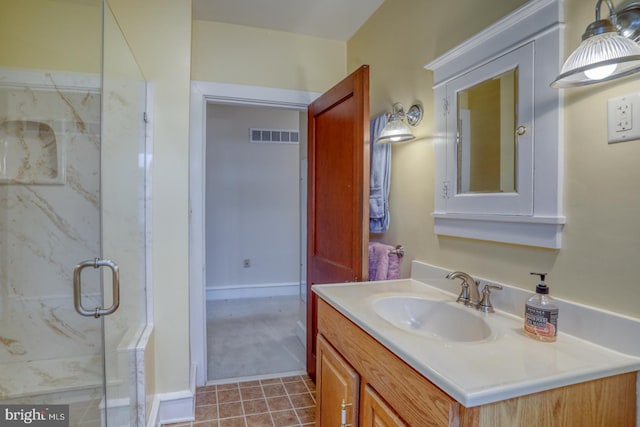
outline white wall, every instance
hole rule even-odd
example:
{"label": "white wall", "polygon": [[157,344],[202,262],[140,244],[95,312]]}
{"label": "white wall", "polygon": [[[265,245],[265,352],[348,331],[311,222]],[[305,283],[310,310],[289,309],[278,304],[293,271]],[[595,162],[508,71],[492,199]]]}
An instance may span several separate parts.
{"label": "white wall", "polygon": [[[291,284],[299,281],[300,240],[299,217],[299,146],[295,144],[249,144],[249,128],[299,129],[299,111],[259,107],[218,105],[209,104],[207,110],[206,162],[206,267],[208,288],[277,284]],[[245,269],[242,262],[250,258],[250,267]]]}

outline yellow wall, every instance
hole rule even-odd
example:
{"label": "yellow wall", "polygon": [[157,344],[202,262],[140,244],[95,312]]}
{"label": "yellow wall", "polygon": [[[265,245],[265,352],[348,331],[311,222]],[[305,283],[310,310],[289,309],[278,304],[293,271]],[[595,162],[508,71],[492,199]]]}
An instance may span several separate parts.
{"label": "yellow wall", "polygon": [[[548,271],[552,295],[638,317],[640,313],[637,298],[640,294],[640,281],[635,270],[640,256],[640,167],[636,164],[640,158],[640,141],[609,145],[606,139],[606,100],[610,98],[640,91],[640,79],[634,78],[577,89],[565,90],[565,131],[564,140],[565,158],[564,211],[567,218],[562,249],[557,251],[438,236],[434,236],[432,219],[434,187],[434,158],[432,142],[433,128],[433,103],[432,74],[423,69],[424,65],[524,3],[524,0],[453,0],[445,2],[427,2],[420,0],[387,0],[348,43],[348,69],[352,70],[364,62],[371,64],[371,116],[390,109],[392,102],[402,102],[406,107],[414,101],[421,101],[425,108],[425,118],[417,129],[418,141],[393,147],[390,231],[380,238],[391,243],[402,243],[407,251],[403,267],[406,276],[411,258],[533,290],[536,280],[528,274],[532,271]],[[593,3],[580,0],[565,0],[566,38],[566,56],[578,45],[582,32],[593,19]],[[393,28],[393,36],[383,29]]]}
{"label": "yellow wall", "polygon": [[188,224],[188,168],[191,41],[191,0],[109,0],[112,9],[148,82],[153,83],[154,93],[153,111],[152,212],[153,242],[151,250],[153,283],[155,362],[156,374],[155,381],[157,394],[188,389],[190,360],[189,349]]}
{"label": "yellow wall", "polygon": [[230,24],[195,20],[193,24],[192,69],[192,80],[198,80],[319,92],[327,90],[344,77],[346,70],[346,43],[342,42],[284,32]]}
{"label": "yellow wall", "polygon": [[69,2],[45,0],[21,0],[19,1],[3,1],[0,16],[0,39],[2,43],[0,50],[0,63],[2,67],[80,72],[87,73],[100,73],[101,57],[102,24],[100,0],[92,0],[80,2]]}

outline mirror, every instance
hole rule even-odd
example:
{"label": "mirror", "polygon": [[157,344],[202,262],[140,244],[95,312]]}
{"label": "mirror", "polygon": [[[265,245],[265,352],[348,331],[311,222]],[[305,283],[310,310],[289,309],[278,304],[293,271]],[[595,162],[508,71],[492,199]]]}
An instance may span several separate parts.
{"label": "mirror", "polygon": [[456,149],[457,163],[457,193],[513,193],[517,191],[516,172],[517,146],[516,129],[518,97],[518,68],[516,67],[461,91],[457,92],[457,145]]}

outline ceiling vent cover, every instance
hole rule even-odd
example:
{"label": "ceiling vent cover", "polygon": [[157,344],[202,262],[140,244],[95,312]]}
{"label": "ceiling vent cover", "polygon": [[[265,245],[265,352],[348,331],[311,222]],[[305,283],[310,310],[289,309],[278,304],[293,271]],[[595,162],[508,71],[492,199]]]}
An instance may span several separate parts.
{"label": "ceiling vent cover", "polygon": [[293,130],[271,129],[257,128],[249,128],[249,143],[258,143],[262,144],[266,143],[277,144],[299,144],[299,130]]}

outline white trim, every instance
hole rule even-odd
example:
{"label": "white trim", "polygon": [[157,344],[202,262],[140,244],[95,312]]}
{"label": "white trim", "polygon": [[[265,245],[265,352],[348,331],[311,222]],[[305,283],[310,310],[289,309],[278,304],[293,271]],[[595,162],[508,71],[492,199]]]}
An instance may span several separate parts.
{"label": "white trim", "polygon": [[198,81],[192,81],[191,86],[190,121],[190,154],[189,202],[190,214],[189,234],[190,308],[190,343],[193,366],[197,366],[196,384],[200,386],[206,384],[207,366],[206,342],[205,247],[205,190],[204,186],[206,150],[206,103],[268,106],[305,111],[308,105],[320,95],[320,93],[254,86]]}
{"label": "white trim", "polygon": [[244,105],[249,105],[281,107],[298,110],[306,110],[308,105],[316,99],[320,93],[246,85],[242,85],[212,82],[198,81],[192,81],[192,94],[197,94],[207,102],[221,104]]}
{"label": "white trim", "polygon": [[196,368],[192,366],[190,378],[190,389],[168,393],[158,394],[157,397],[159,401],[158,410],[158,425],[175,423],[187,421],[193,421],[195,418],[195,404],[196,386],[195,382],[196,376]]}
{"label": "white trim", "polygon": [[251,285],[225,286],[207,286],[206,291],[206,295],[207,301],[228,299],[255,298],[282,296],[297,296],[299,293],[300,282],[293,282],[289,283],[279,283]]}
{"label": "white trim", "polygon": [[527,216],[495,215],[452,214],[432,213],[435,234],[453,236],[531,246],[557,249],[561,249],[563,224],[567,221],[565,217],[531,217]]}
{"label": "white trim", "polygon": [[[519,46],[523,45],[544,33],[549,29],[564,21],[562,0],[531,0],[511,13],[425,65],[425,69],[434,71],[434,87],[442,84],[459,74],[461,69],[471,69],[482,63],[487,62]],[[505,29],[512,29],[507,38],[505,35]],[[491,45],[491,49],[487,50],[486,45]]]}

